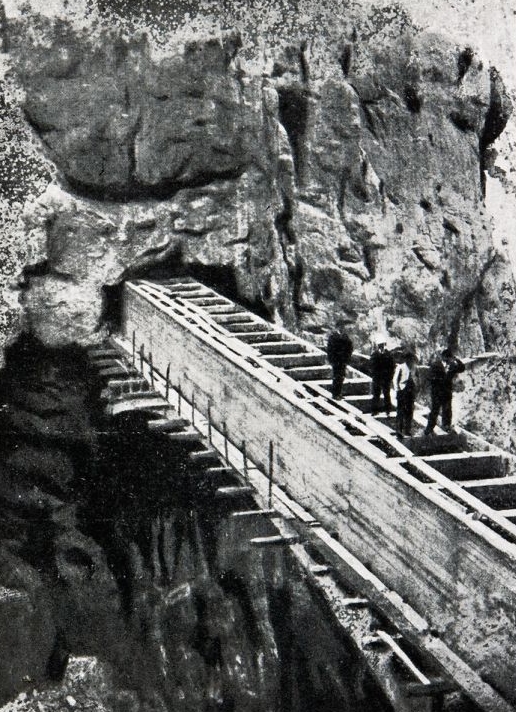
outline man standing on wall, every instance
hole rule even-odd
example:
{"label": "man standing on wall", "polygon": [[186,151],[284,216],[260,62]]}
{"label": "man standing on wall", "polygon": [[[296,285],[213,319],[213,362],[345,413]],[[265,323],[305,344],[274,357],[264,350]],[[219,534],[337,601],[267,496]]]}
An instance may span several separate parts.
{"label": "man standing on wall", "polygon": [[382,336],[377,339],[376,346],[370,358],[370,364],[372,383],[372,416],[377,415],[380,407],[380,397],[383,394],[385,412],[389,415],[392,408],[390,393],[395,366],[394,358],[386,348],[386,338]]}
{"label": "man standing on wall", "polygon": [[394,375],[393,382],[397,397],[396,433],[399,440],[405,436],[411,436],[415,397],[418,388],[419,380],[415,363],[416,359],[414,354],[410,352],[405,352],[402,357],[401,361],[396,368]]}
{"label": "man standing on wall", "polygon": [[328,360],[333,369],[332,398],[339,400],[342,396],[342,388],[344,380],[346,368],[353,351],[353,344],[345,329],[346,325],[343,320],[337,320],[336,329],[330,333],[327,346],[327,354]]}
{"label": "man standing on wall", "polygon": [[455,376],[465,370],[465,366],[459,359],[454,357],[452,353],[448,348],[441,352],[440,356],[431,362],[428,379],[430,384],[431,396],[431,409],[428,418],[428,422],[424,432],[427,436],[432,433],[436,424],[440,410],[442,415],[442,428],[447,432],[451,432],[452,414],[452,398],[453,380]]}

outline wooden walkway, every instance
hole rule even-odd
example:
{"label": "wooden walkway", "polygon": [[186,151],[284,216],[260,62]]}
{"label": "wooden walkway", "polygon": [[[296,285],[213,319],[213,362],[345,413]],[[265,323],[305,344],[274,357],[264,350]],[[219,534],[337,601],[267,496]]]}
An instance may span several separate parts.
{"label": "wooden walkway", "polygon": [[[516,484],[512,456],[463,431],[397,441],[390,420],[370,417],[369,377],[353,368],[346,384],[345,401],[333,402],[328,392],[330,371],[322,351],[258,317],[191,279],[164,283],[141,281],[125,285],[123,342],[136,367],[151,363],[153,372],[185,396],[236,444],[245,441],[246,450],[262,472],[273,471],[274,487],[289,496],[313,518],[312,535],[331,554],[332,564],[346,570],[344,546],[393,597],[378,595],[377,606],[389,608],[397,623],[421,649],[427,649],[483,709],[509,709],[494,689],[514,703],[511,679],[515,673],[511,651],[515,644],[516,574]],[[415,416],[423,424],[422,411]]]}

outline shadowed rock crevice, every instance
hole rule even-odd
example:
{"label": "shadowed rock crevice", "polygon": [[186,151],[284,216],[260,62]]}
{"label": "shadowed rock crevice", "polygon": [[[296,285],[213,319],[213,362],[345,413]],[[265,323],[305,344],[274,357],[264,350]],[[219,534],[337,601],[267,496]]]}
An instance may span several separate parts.
{"label": "shadowed rock crevice", "polygon": [[284,241],[286,245],[294,245],[296,242],[296,236],[292,224],[293,213],[292,210],[292,199],[283,193],[283,209],[276,216],[274,222],[282,243]]}
{"label": "shadowed rock crevice", "polygon": [[449,116],[450,119],[459,131],[466,133],[475,131],[475,125],[468,117],[463,115],[458,111],[452,111]]}
{"label": "shadowed rock crevice", "polygon": [[490,99],[489,106],[482,132],[479,140],[480,160],[481,178],[482,188],[485,194],[485,175],[487,164],[487,151],[489,147],[503,132],[512,113],[513,108],[512,104],[499,73],[494,67],[490,67]]}
{"label": "shadowed rock crevice", "polygon": [[410,112],[416,114],[420,113],[422,105],[422,101],[420,96],[416,87],[410,84],[406,84],[404,88],[404,97],[405,103]]}
{"label": "shadowed rock crevice", "polygon": [[[467,319],[476,303],[479,295],[482,291],[484,281],[489,271],[499,262],[503,261],[500,255],[493,250],[491,254],[487,257],[480,269],[475,279],[473,286],[463,294],[459,301],[459,305],[451,319],[448,338],[448,347],[453,350],[457,349],[461,327]],[[487,350],[489,350],[489,336],[485,333],[485,341]]]}
{"label": "shadowed rock crevice", "polygon": [[472,64],[474,57],[474,52],[471,47],[467,47],[459,53],[457,61],[457,65],[458,75],[457,82],[460,83],[470,68]]}
{"label": "shadowed rock crevice", "polygon": [[430,271],[433,272],[436,268],[434,264],[425,258],[424,254],[420,247],[416,246],[412,248],[412,250],[417,259]]}
{"label": "shadowed rock crevice", "polygon": [[376,252],[375,248],[367,244],[363,246],[363,258],[364,264],[369,274],[370,279],[374,279],[376,275]]}
{"label": "shadowed rock crevice", "polygon": [[304,139],[307,127],[308,117],[308,90],[304,87],[300,87],[293,86],[289,87],[278,87],[277,89],[279,100],[279,118],[287,133],[292,150],[295,168],[298,175],[302,172],[303,164],[303,155]]}
{"label": "shadowed rock crevice", "polygon": [[[182,189],[192,189],[206,187],[218,180],[236,180],[243,174],[247,167],[244,162],[237,162],[235,166],[225,171],[219,170],[204,170],[194,177],[186,180],[182,179],[164,178],[152,185],[148,185],[137,180],[131,180],[125,185],[101,187],[87,183],[76,178],[68,177],[65,182],[71,191],[80,196],[96,200],[116,202],[127,202],[131,200],[165,200],[175,197]],[[134,156],[134,145],[127,148],[128,156],[132,159],[127,163],[130,167],[129,174],[134,176],[136,171]],[[181,171],[186,168],[189,159],[185,158],[184,163],[180,165]]]}

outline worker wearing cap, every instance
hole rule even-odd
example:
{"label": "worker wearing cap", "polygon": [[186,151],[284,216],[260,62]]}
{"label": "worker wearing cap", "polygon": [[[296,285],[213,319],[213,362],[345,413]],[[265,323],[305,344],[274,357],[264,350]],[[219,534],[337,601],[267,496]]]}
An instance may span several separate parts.
{"label": "worker wearing cap", "polygon": [[389,415],[392,408],[390,393],[395,366],[394,358],[386,348],[386,338],[381,336],[377,338],[376,346],[370,358],[370,370],[372,381],[372,416],[377,415],[380,408],[380,401],[382,394],[385,412]]}
{"label": "worker wearing cap", "polygon": [[343,320],[339,320],[336,325],[336,329],[330,333],[327,346],[327,354],[328,360],[333,370],[332,393],[332,398],[339,400],[342,396],[342,389],[347,365],[351,357],[353,350],[353,344],[349,336],[346,331],[346,324]]}

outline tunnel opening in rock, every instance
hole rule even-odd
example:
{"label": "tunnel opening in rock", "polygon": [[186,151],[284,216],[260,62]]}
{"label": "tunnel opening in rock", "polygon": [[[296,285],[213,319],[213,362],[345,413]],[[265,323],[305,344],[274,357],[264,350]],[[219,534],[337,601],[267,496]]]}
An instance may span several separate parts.
{"label": "tunnel opening in rock", "polygon": [[197,280],[207,287],[212,288],[224,296],[234,301],[267,321],[272,321],[272,314],[265,301],[267,297],[266,292],[253,298],[246,297],[237,275],[237,271],[233,265],[209,265],[198,263],[186,263],[182,261],[181,253],[176,251],[165,260],[138,268],[127,270],[124,275],[123,280],[113,285],[104,285],[102,289],[102,310],[98,328],[105,327],[109,334],[120,330],[122,318],[122,311],[123,289],[124,282],[134,279],[146,279],[160,281],[164,281],[183,277]]}

